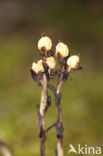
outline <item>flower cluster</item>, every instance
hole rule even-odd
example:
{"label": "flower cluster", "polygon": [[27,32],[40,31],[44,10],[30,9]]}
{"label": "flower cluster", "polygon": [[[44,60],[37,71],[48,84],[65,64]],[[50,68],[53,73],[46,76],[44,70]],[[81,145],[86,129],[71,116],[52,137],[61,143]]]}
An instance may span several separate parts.
{"label": "flower cluster", "polygon": [[[69,49],[67,45],[62,42],[59,42],[54,48],[52,42],[52,41],[49,37],[45,35],[45,36],[43,35],[38,42],[38,48],[40,51],[41,56],[42,54],[42,59],[38,61],[33,62],[32,65],[32,71],[37,75],[39,75],[41,73],[48,73],[48,74],[50,78],[51,73],[55,75],[57,74],[58,76],[58,73],[63,72],[64,74],[64,75],[69,73],[72,70],[76,70],[80,69],[80,59],[78,55],[76,55],[70,56]],[[60,65],[60,68],[54,71],[54,69],[56,65],[56,60],[55,62],[54,54],[58,59],[58,61]]]}

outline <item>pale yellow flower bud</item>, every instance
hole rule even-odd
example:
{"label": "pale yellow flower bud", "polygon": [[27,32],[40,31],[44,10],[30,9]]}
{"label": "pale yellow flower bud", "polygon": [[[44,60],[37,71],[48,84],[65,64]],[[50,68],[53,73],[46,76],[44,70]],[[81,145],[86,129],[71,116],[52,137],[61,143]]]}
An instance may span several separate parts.
{"label": "pale yellow flower bud", "polygon": [[59,54],[64,58],[68,56],[69,54],[69,49],[67,45],[61,42],[57,44],[56,49],[56,55]]}
{"label": "pale yellow flower bud", "polygon": [[50,50],[52,47],[52,42],[50,38],[46,36],[43,37],[42,36],[38,42],[38,49],[41,50],[43,48],[45,48],[46,51]]}
{"label": "pale yellow flower bud", "polygon": [[32,64],[32,70],[37,74],[40,72],[44,72],[44,68],[42,64],[42,60],[39,60],[36,64],[35,62],[33,63]]}
{"label": "pale yellow flower bud", "polygon": [[47,57],[45,61],[45,62],[48,66],[50,69],[54,69],[56,64],[56,62],[54,58],[55,57]]}
{"label": "pale yellow flower bud", "polygon": [[70,56],[67,61],[67,65],[72,69],[77,69],[79,65],[80,61],[80,60],[79,56],[75,55],[71,56]]}

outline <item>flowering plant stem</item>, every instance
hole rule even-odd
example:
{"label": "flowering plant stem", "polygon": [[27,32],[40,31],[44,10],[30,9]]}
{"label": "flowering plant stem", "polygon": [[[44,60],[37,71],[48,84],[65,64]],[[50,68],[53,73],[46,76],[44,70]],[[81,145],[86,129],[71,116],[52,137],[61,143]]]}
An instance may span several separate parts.
{"label": "flowering plant stem", "polygon": [[41,156],[45,156],[45,141],[46,137],[45,132],[45,111],[47,104],[47,79],[45,74],[44,74],[42,79],[41,82],[42,87],[41,96],[41,100],[39,110],[38,116],[39,118],[38,124],[39,126],[39,131],[40,145],[40,150]]}
{"label": "flowering plant stem", "polygon": [[[38,85],[42,87],[41,96],[41,100],[40,105],[37,105],[38,111],[38,122],[39,130],[40,146],[40,150],[41,156],[45,156],[45,147],[46,133],[51,129],[55,127],[57,134],[57,145],[56,156],[64,156],[63,143],[63,130],[64,132],[62,117],[61,103],[61,99],[62,93],[61,95],[60,90],[62,83],[66,80],[67,80],[69,73],[73,70],[77,70],[81,69],[80,64],[80,60],[79,56],[75,55],[71,56],[69,54],[69,49],[67,45],[62,42],[60,42],[54,47],[53,48],[51,39],[43,34],[38,43],[38,48],[42,57],[42,59],[38,61],[34,61],[32,64],[31,73],[33,80],[35,80],[38,84]],[[53,92],[55,99],[55,101],[57,116],[56,122],[46,129],[45,128],[45,114],[51,104],[51,96],[48,96],[48,88]],[[56,87],[50,84],[49,83],[51,79],[55,78],[58,77],[58,82]],[[59,66],[55,71],[56,62],[54,58],[54,55],[55,53],[58,59]]]}
{"label": "flowering plant stem", "polygon": [[63,145],[63,128],[62,117],[62,113],[60,104],[61,98],[60,88],[62,84],[62,80],[60,83],[58,83],[56,91],[56,102],[57,116],[57,124],[58,122],[57,127],[58,125],[57,132],[57,140],[58,138],[57,147],[57,156],[64,156]]}
{"label": "flowering plant stem", "polygon": [[63,129],[62,115],[61,104],[60,106],[61,98],[62,93],[61,95],[60,90],[60,89],[63,82],[62,80],[59,81],[58,79],[58,83],[56,89],[54,86],[50,85],[48,85],[48,88],[51,89],[51,90],[53,93],[55,97],[55,101],[57,113],[57,121],[55,125],[53,126],[56,128],[57,134],[57,148],[56,155],[59,156],[64,156],[63,143],[63,133],[64,127]]}

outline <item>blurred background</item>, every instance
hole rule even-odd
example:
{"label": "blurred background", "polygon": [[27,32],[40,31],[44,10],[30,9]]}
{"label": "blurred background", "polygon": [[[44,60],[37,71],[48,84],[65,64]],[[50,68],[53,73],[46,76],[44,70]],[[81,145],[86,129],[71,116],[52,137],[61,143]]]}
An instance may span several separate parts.
{"label": "blurred background", "polygon": [[[65,128],[64,135],[64,144],[65,156],[68,156],[69,144],[73,144],[76,149],[78,144],[92,146],[99,146],[103,148],[103,65],[103,0],[64,0],[54,0],[50,1],[46,0],[0,0],[0,140],[3,140],[14,154],[14,156],[40,156],[39,151],[38,128],[36,121],[37,119],[37,111],[35,105],[40,102],[40,89],[32,79],[29,70],[33,61],[40,58],[39,52],[37,48],[37,43],[40,37],[41,33],[45,33],[52,38],[54,46],[60,40],[68,44],[70,49],[71,55],[80,53],[81,63],[83,70],[71,73],[68,80],[63,85],[61,90],[63,94],[62,99],[62,105],[64,128]],[[56,133],[54,128],[47,134],[46,153],[49,156],[55,155],[54,151],[56,147]],[[56,115],[54,99],[52,96],[52,106],[48,111],[46,117],[46,127],[55,122]]]}

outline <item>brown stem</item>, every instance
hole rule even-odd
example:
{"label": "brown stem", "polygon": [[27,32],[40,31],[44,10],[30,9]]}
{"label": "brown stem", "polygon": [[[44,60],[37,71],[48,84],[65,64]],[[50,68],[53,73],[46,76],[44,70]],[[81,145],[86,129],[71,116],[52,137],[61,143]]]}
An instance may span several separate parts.
{"label": "brown stem", "polygon": [[60,89],[63,82],[64,81],[60,81],[57,86],[56,93],[59,94],[60,93]]}
{"label": "brown stem", "polygon": [[45,110],[47,103],[47,78],[45,74],[44,73],[43,78],[41,81],[42,86],[41,97],[40,108],[40,112],[41,116],[43,116],[44,118],[45,114]]}
{"label": "brown stem", "polygon": [[57,133],[57,141],[58,139],[57,146],[57,156],[64,156],[63,145],[63,129],[64,131],[62,120],[62,115],[60,103],[61,99],[61,96],[60,89],[63,81],[59,81],[56,89],[53,85],[48,84],[48,88],[52,91],[55,97],[56,106],[57,114],[57,121],[55,125]]}
{"label": "brown stem", "polygon": [[41,96],[41,100],[39,110],[38,116],[39,118],[38,125],[39,123],[39,127],[40,133],[39,131],[40,145],[40,150],[41,156],[45,156],[45,141],[46,137],[45,132],[45,111],[47,104],[47,79],[45,74],[44,73],[42,80],[41,81],[42,87]]}
{"label": "brown stem", "polygon": [[63,143],[63,128],[62,117],[62,113],[60,104],[61,98],[60,89],[63,82],[64,81],[59,81],[59,82],[56,89],[56,102],[57,116],[57,124],[58,122],[57,127],[57,141],[58,139],[57,146],[57,156],[64,156]]}

